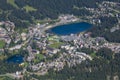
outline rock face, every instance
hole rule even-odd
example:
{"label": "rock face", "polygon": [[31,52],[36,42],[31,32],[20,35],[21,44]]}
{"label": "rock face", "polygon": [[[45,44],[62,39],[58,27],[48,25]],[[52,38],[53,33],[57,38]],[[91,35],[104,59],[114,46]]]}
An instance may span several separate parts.
{"label": "rock face", "polygon": [[113,76],[113,80],[119,80],[119,76],[117,75],[115,76]]}
{"label": "rock face", "polygon": [[107,78],[107,80],[120,80],[118,75],[112,76],[108,75]]}

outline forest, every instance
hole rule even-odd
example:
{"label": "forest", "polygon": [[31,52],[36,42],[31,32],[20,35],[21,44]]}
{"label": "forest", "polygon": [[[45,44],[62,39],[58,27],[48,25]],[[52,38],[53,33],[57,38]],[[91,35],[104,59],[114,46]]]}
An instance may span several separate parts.
{"label": "forest", "polygon": [[116,17],[100,17],[101,23],[100,25],[92,25],[94,26],[87,31],[88,32],[92,32],[91,36],[94,37],[101,36],[99,37],[104,37],[107,41],[120,43],[120,36],[119,38],[120,34],[120,30],[115,30],[117,31],[112,32],[109,30],[113,27],[116,26],[117,22],[118,24],[118,21]]}

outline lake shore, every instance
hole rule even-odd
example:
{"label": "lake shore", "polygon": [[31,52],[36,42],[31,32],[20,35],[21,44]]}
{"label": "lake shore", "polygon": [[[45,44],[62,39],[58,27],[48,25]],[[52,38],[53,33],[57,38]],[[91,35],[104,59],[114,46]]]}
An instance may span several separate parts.
{"label": "lake shore", "polygon": [[45,31],[51,29],[51,28],[63,25],[73,24],[74,23],[78,23],[82,22],[91,23],[89,22],[88,21],[77,18],[76,19],[67,21],[68,20],[62,20],[59,22],[54,23],[56,24],[49,25],[45,27]]}

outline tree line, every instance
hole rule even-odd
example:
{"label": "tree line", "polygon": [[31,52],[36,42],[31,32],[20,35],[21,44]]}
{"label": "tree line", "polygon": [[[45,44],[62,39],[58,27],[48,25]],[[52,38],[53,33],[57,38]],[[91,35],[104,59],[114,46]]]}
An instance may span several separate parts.
{"label": "tree line", "polygon": [[91,36],[94,37],[99,37],[97,36],[102,37],[103,37],[108,41],[112,42],[116,42],[120,43],[120,36],[119,38],[120,34],[119,35],[120,31],[120,30],[117,30],[113,32],[110,31],[112,27],[115,27],[118,23],[118,21],[116,17],[100,17],[99,19],[101,20],[101,24],[97,25],[92,25],[94,26],[87,31],[88,32],[92,32]]}

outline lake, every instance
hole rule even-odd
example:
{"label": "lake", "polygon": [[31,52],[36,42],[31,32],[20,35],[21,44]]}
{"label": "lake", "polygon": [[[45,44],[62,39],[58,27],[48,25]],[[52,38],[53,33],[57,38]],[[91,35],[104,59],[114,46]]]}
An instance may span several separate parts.
{"label": "lake", "polygon": [[7,59],[7,62],[10,63],[20,63],[24,62],[23,57],[24,56],[19,55],[15,55]]}
{"label": "lake", "polygon": [[75,23],[63,25],[58,26],[54,27],[49,30],[50,32],[58,35],[65,35],[76,34],[84,31],[87,30],[92,27],[92,24],[90,24],[85,22],[81,22],[79,23]]}

